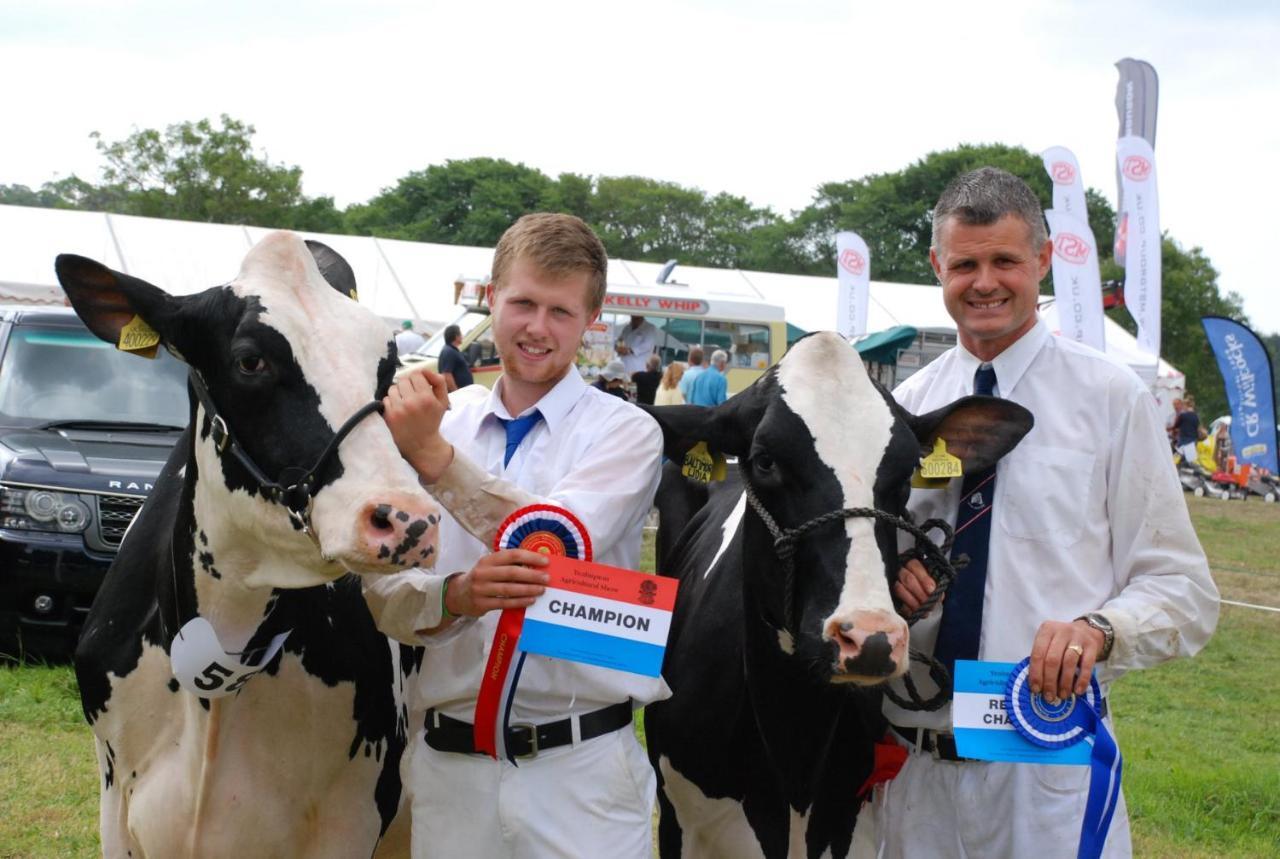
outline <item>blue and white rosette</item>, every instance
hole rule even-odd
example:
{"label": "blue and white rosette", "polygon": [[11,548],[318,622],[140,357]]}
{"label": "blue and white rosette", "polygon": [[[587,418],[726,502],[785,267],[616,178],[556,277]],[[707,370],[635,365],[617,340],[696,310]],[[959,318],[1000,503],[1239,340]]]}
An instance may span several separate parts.
{"label": "blue and white rosette", "polygon": [[[476,749],[492,753],[497,760],[506,759],[516,764],[514,756],[506,747],[506,737],[510,727],[511,709],[527,653],[520,651],[513,668],[497,643],[499,639],[518,642],[524,614],[522,609],[505,609],[501,614],[477,702],[475,722]],[[592,561],[592,546],[586,527],[568,510],[553,505],[535,504],[515,510],[498,528],[494,544],[494,551],[516,548],[584,561]]]}
{"label": "blue and white rosette", "polygon": [[1028,677],[1030,660],[1025,658],[1012,672],[1006,686],[1005,700],[1007,716],[1024,739],[1038,746],[1054,749],[1067,747],[1088,740],[1092,745],[1090,784],[1077,855],[1078,859],[1094,859],[1101,856],[1111,822],[1121,794],[1122,759],[1117,746],[1101,716],[1102,697],[1096,677],[1091,677],[1089,687],[1084,696],[1074,696],[1051,705],[1040,695],[1031,693]]}

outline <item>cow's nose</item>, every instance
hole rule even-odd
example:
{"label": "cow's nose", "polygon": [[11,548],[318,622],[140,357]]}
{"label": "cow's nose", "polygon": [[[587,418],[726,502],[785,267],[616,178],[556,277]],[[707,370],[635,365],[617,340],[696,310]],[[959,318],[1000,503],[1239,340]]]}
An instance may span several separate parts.
{"label": "cow's nose", "polygon": [[362,548],[369,561],[395,568],[404,568],[412,566],[429,567],[434,561],[439,515],[438,508],[429,502],[406,494],[390,494],[364,503],[359,519]]}
{"label": "cow's nose", "polygon": [[901,618],[886,611],[857,611],[849,618],[828,621],[828,637],[836,643],[838,648],[837,663],[842,673],[869,678],[888,678],[900,675],[906,669],[909,634],[906,624]]}

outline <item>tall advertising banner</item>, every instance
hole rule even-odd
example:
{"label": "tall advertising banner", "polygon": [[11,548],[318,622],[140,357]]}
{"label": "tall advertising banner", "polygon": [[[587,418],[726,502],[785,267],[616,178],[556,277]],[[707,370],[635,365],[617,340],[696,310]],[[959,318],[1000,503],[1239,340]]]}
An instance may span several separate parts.
{"label": "tall advertising banner", "polygon": [[1224,382],[1232,417],[1231,428],[1232,445],[1238,464],[1249,464],[1277,473],[1277,436],[1271,360],[1262,342],[1249,328],[1231,319],[1215,316],[1204,316],[1201,322],[1213,350]]}
{"label": "tall advertising banner", "polygon": [[1088,220],[1084,188],[1077,159],[1068,148],[1054,146],[1042,152],[1043,164],[1052,181],[1053,209],[1087,224]]}
{"label": "tall advertising banner", "polygon": [[[1158,77],[1153,67],[1145,61],[1125,58],[1116,63],[1120,76],[1117,86],[1115,102],[1119,123],[1118,137],[1137,136],[1145,139],[1153,151],[1156,143],[1156,124],[1159,86]],[[1119,198],[1117,209],[1118,215],[1116,233],[1114,240],[1114,256],[1117,263],[1124,265],[1126,261],[1126,222],[1123,178],[1119,166],[1116,173]]]}
{"label": "tall advertising banner", "polygon": [[1101,351],[1106,351],[1100,276],[1095,239],[1088,224],[1055,209],[1045,213],[1050,228],[1053,245],[1052,269],[1055,298],[1058,306],[1058,317],[1062,335]]}
{"label": "tall advertising banner", "polygon": [[850,338],[867,334],[867,323],[870,273],[869,252],[865,241],[854,232],[845,231],[836,234],[836,245],[838,288],[837,329],[842,336]]}
{"label": "tall advertising banner", "polygon": [[1127,223],[1125,267],[1125,304],[1138,326],[1137,340],[1139,349],[1152,356],[1153,374],[1160,354],[1161,324],[1161,239],[1157,193],[1157,177],[1154,154],[1150,144],[1143,137],[1127,136],[1119,139],[1117,145],[1117,162],[1122,178],[1124,209],[1123,214]]}
{"label": "tall advertising banner", "polygon": [[1058,304],[1061,331],[1063,335],[1101,351],[1105,351],[1105,343],[1101,286],[1096,240],[1088,224],[1084,187],[1076,157],[1065,147],[1053,147],[1042,153],[1044,165],[1053,183],[1053,208],[1046,213],[1054,248],[1052,264],[1055,297]]}

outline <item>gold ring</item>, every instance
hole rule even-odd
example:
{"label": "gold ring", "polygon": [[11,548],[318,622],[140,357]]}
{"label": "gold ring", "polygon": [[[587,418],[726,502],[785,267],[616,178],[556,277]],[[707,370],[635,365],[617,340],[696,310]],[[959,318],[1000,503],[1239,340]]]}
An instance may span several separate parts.
{"label": "gold ring", "polygon": [[1083,647],[1078,643],[1072,643],[1067,646],[1066,650],[1072,651],[1076,653],[1078,657],[1082,657],[1084,652]]}

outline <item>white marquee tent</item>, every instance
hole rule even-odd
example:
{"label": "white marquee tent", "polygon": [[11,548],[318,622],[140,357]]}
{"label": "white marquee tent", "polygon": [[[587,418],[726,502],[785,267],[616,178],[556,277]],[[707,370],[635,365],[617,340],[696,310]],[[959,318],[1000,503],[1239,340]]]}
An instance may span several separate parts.
{"label": "white marquee tent", "polygon": [[[174,294],[191,294],[233,278],[246,251],[268,231],[260,228],[0,205],[0,303],[61,304],[64,298],[54,276],[53,259],[59,253],[78,253],[156,284]],[[394,326],[407,319],[429,332],[455,319],[454,282],[487,280],[493,249],[340,235],[302,234],[330,245],[354,267],[361,302]],[[832,327],[836,313],[837,278],[782,274],[680,265],[671,280],[687,285],[691,294],[740,299],[749,297],[785,307],[787,322],[807,331]],[[955,330],[938,286],[871,282],[868,324],[870,332],[906,324],[918,329]],[[1135,339],[1116,323],[1106,320],[1107,350],[1134,368],[1164,401],[1183,388],[1183,374],[1161,359],[1158,370],[1138,348]],[[658,280],[661,264],[611,259],[610,284],[619,287],[648,285]],[[1051,302],[1041,312],[1052,331],[1058,331],[1056,311]]]}

